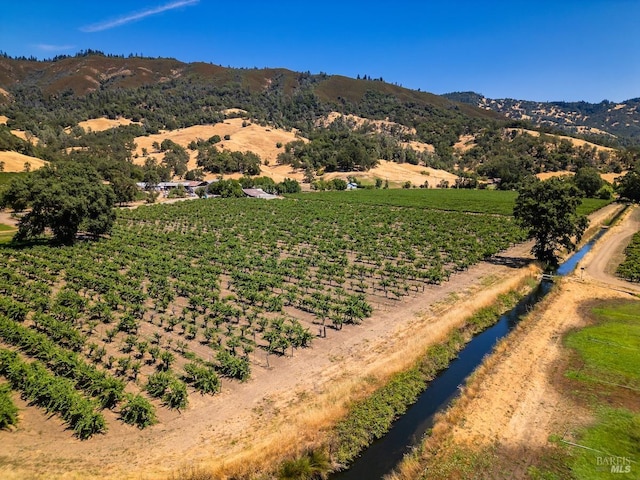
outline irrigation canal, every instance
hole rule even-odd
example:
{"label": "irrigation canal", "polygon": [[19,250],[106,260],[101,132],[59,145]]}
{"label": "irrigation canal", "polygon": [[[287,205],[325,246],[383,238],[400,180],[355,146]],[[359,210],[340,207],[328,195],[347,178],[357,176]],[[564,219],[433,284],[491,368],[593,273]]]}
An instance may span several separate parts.
{"label": "irrigation canal", "polygon": [[[413,405],[399,418],[394,422],[388,433],[371,444],[347,469],[329,476],[331,480],[346,480],[379,479],[392,472],[402,459],[412,448],[420,443],[427,430],[433,427],[434,414],[446,408],[460,394],[459,386],[463,385],[466,379],[482,362],[484,357],[491,352],[496,343],[510,332],[517,324],[520,318],[545,296],[551,289],[552,281],[543,279],[534,290],[525,297],[511,310],[501,316],[497,323],[478,334],[460,351],[457,358],[431,382]],[[571,273],[579,262],[606,230],[602,230],[558,267],[554,275],[563,276]]]}

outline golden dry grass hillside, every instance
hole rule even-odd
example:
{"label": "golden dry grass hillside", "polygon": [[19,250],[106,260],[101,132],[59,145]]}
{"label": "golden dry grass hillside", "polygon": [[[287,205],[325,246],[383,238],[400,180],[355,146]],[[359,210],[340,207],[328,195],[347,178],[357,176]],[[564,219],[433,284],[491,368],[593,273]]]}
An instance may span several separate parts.
{"label": "golden dry grass hillside", "polygon": [[[376,179],[387,180],[391,187],[399,187],[408,181],[415,186],[419,186],[427,182],[430,188],[434,188],[443,180],[447,180],[451,186],[454,182],[457,176],[449,172],[428,167],[412,165],[407,163],[401,164],[381,159],[376,167],[367,171],[339,172],[330,172],[319,177],[327,181],[337,178],[345,180],[355,178],[364,184],[374,184]],[[286,178],[294,179],[301,183],[305,173],[300,170],[294,170],[288,165],[263,165],[261,175],[270,177],[276,182],[280,182]],[[224,178],[240,178],[242,174],[231,174]]]}
{"label": "golden dry grass hillside", "polygon": [[[579,147],[586,146],[590,148],[595,148],[598,152],[603,151],[609,152],[613,152],[615,149],[608,147],[603,146],[590,142],[584,140],[571,137],[567,136],[559,135],[545,134],[551,137],[557,138],[559,140],[566,140],[572,143],[573,147]],[[532,136],[536,137],[540,137],[540,132],[532,130],[517,128],[510,130],[520,133],[526,133]]]}
{"label": "golden dry grass hillside", "polygon": [[387,131],[391,129],[398,129],[398,131],[414,134],[416,133],[415,129],[387,120],[376,120],[368,119],[351,114],[344,115],[338,112],[332,112],[327,115],[316,122],[316,126],[327,127],[339,119],[341,119],[348,124],[350,124],[357,128],[361,127],[366,124],[374,126],[377,131]]}
{"label": "golden dry grass hillside", "polygon": [[[592,148],[596,148],[597,151],[613,152],[615,149],[599,145],[584,140],[562,135],[546,134],[548,136],[560,140],[567,140],[575,147],[579,147],[586,146]],[[462,135],[454,145],[454,150],[461,154],[465,153],[476,145],[475,141],[476,137],[473,135]],[[535,137],[540,137],[540,132],[532,130],[519,128],[508,129],[519,133],[520,135],[525,133]]]}
{"label": "golden dry grass hillside", "polygon": [[[153,148],[153,143],[169,139],[186,148],[190,142],[218,135],[222,138],[228,135],[230,140],[222,140],[217,146],[220,150],[233,151],[251,151],[259,155],[263,162],[261,175],[270,177],[276,182],[280,182],[287,178],[292,178],[302,182],[304,172],[293,170],[289,165],[278,165],[276,161],[278,154],[284,150],[279,146],[295,140],[307,141],[307,139],[299,136],[295,132],[255,124],[245,118],[228,118],[222,123],[211,125],[198,125],[170,131],[164,131],[153,135],[137,137],[135,141],[134,162],[142,166],[146,157],[151,157],[160,162],[165,154]],[[393,186],[398,186],[408,181],[416,186],[423,185],[426,181],[433,188],[444,179],[452,184],[457,176],[446,171],[408,164],[402,164],[381,160],[377,167],[365,172],[334,172],[325,174],[322,178],[326,180],[354,177],[366,183],[374,183],[377,178],[388,181]],[[5,161],[5,171],[23,171],[25,162],[29,162],[32,169],[36,169],[47,163],[39,159],[12,152],[2,152],[0,160]],[[134,123],[130,119],[120,118],[114,120],[105,118],[94,118],[77,124],[86,131],[96,132]],[[433,151],[433,145],[412,141],[405,144],[418,151]],[[247,112],[240,109],[229,109],[222,112],[228,115],[239,115],[244,117]],[[197,153],[187,150],[190,154],[189,169],[197,168],[196,157]],[[375,121],[381,128],[396,126],[406,128],[392,122]],[[361,125],[368,120],[355,116],[348,116],[349,120]],[[26,133],[18,130],[11,132],[26,140]],[[335,121],[339,114],[327,116],[327,121]],[[218,175],[210,174],[204,177],[211,180]],[[224,176],[230,178],[240,178],[240,174]],[[0,117],[0,123],[8,121],[7,117]],[[147,154],[143,156],[143,148]],[[33,136],[32,141],[38,142]]]}
{"label": "golden dry grass hillside", "polygon": [[[394,131],[414,135],[416,134],[416,130],[400,124],[386,120],[376,120],[368,119],[351,114],[345,115],[338,112],[332,112],[327,115],[316,122],[316,126],[327,127],[336,121],[340,119],[349,125],[351,125],[355,128],[359,128],[369,124],[374,127],[375,131],[380,132],[389,132]],[[414,141],[400,142],[405,149],[409,147],[419,152],[427,152],[432,153],[436,150],[433,145],[422,142]]]}
{"label": "golden dry grass hillside", "polygon": [[29,132],[26,132],[22,130],[11,130],[11,133],[15,136],[21,139],[31,143],[34,145],[38,144],[40,140],[36,136]]}
{"label": "golden dry grass hillside", "polygon": [[29,170],[36,170],[47,164],[47,162],[43,160],[16,152],[10,151],[0,151],[0,161],[4,164],[3,172],[21,172],[25,171],[25,164],[29,163]]}
{"label": "golden dry grass hillside", "polygon": [[456,151],[460,153],[464,153],[472,148],[476,145],[475,140],[475,135],[461,135],[458,141],[453,146]]}
{"label": "golden dry grass hillside", "polygon": [[[251,151],[259,155],[264,162],[275,163],[277,155],[282,151],[282,147],[278,148],[277,144],[284,144],[300,138],[293,132],[255,124],[241,118],[230,118],[221,123],[210,125],[198,125],[137,138],[135,140],[137,147],[134,153],[134,162],[138,164],[144,164],[143,148],[147,151],[149,156],[160,162],[164,156],[163,152],[158,152],[153,146],[154,142],[162,143],[164,139],[169,139],[186,148],[190,142],[200,139],[206,140],[217,134],[223,139],[227,134],[230,140],[223,140],[216,145],[220,150],[233,151]],[[190,152],[191,157],[189,168],[196,168],[196,152]]]}
{"label": "golden dry grass hillside", "polygon": [[[199,125],[160,133],[135,139],[136,147],[134,162],[142,165],[146,157],[151,157],[160,162],[165,154],[154,149],[153,144],[169,139],[184,147],[192,141],[199,139],[207,139],[215,135],[222,137],[229,135],[230,139],[221,141],[217,146],[220,150],[235,151],[251,151],[259,155],[263,161],[262,175],[270,177],[278,183],[288,177],[302,182],[303,171],[295,171],[289,165],[276,165],[277,155],[283,151],[283,147],[277,148],[278,143],[283,145],[294,140],[308,140],[297,136],[295,132],[253,124],[241,118],[228,118],[222,123],[211,125]],[[420,166],[381,161],[377,167],[366,172],[334,172],[324,175],[324,179],[355,177],[366,182],[373,183],[377,177],[395,185],[409,181],[414,185],[422,185],[426,180],[432,188],[444,179],[453,184],[456,176],[448,172]],[[190,169],[196,168],[196,152],[189,151],[191,158],[189,165]],[[416,150],[433,148],[429,145],[414,142]],[[240,110],[235,109],[224,113],[241,114]],[[239,178],[240,174],[227,175],[226,178]],[[206,178],[213,178],[217,175],[209,174]],[[143,156],[143,148],[147,152],[147,156]]]}
{"label": "golden dry grass hillside", "polygon": [[408,181],[415,186],[423,185],[426,181],[431,189],[436,187],[441,181],[446,180],[449,184],[453,184],[457,176],[449,172],[428,167],[414,165],[406,163],[402,164],[384,160],[380,160],[376,167],[365,172],[337,172],[327,173],[323,178],[330,180],[334,178],[341,178],[354,177],[366,183],[374,183],[377,178],[388,181],[394,187],[399,186],[403,183]]}
{"label": "golden dry grass hillside", "polygon": [[[553,177],[572,176],[576,174],[573,172],[564,170],[564,171],[549,172],[545,172],[537,174],[536,177],[542,180],[546,180]],[[601,173],[600,175],[602,179],[610,183],[614,183],[617,178],[625,175],[626,171],[619,173]]]}
{"label": "golden dry grass hillside", "polygon": [[[26,132],[22,130],[13,129],[11,132],[13,135],[21,139],[33,143],[31,144],[36,144],[40,141],[38,138],[29,132]],[[9,122],[9,117],[0,114],[0,125],[5,125]]]}
{"label": "golden dry grass hillside", "polygon": [[[0,162],[2,162],[2,171],[7,172],[21,172],[25,171],[25,164],[29,164],[29,170],[36,170],[47,164],[47,162],[38,158],[11,151],[0,151]],[[36,137],[21,130],[11,130],[12,134],[23,140],[35,143],[39,141]],[[8,116],[0,115],[0,124],[6,125],[9,119]],[[4,92],[0,89],[0,95]]]}
{"label": "golden dry grass hillside", "polygon": [[97,132],[104,131],[109,129],[132,124],[140,124],[140,122],[134,122],[129,119],[123,118],[112,119],[104,118],[98,118],[94,119],[90,119],[79,123],[78,126],[82,128],[86,132],[92,131]]}

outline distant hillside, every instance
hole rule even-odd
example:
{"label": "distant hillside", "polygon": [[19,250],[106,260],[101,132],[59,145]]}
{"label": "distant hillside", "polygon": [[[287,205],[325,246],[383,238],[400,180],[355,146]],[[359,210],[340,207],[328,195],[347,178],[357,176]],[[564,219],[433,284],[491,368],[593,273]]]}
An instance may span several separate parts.
{"label": "distant hillside", "polygon": [[[576,169],[587,164],[606,172],[622,172],[635,162],[637,154],[599,147],[634,144],[635,137],[620,134],[636,126],[631,104],[620,107],[609,105],[610,116],[629,112],[626,127],[606,133],[605,128],[580,124],[596,115],[587,108],[566,113],[557,106],[514,101],[513,109],[506,108],[508,101],[492,101],[472,93],[440,96],[404,88],[384,81],[286,70],[278,68],[252,69],[227,68],[207,63],[184,63],[174,59],[113,56],[91,51],[44,61],[0,55],[0,118],[7,126],[0,126],[0,150],[12,151],[50,161],[68,160],[92,163],[108,181],[117,182],[169,177],[246,174],[247,164],[262,165],[264,172],[278,166],[307,178],[330,173],[370,172],[384,161],[413,166],[420,176],[425,168],[443,170],[465,178],[465,186],[477,186],[478,176],[503,179],[502,188],[514,188],[527,177],[540,172]],[[571,126],[594,144],[578,144],[554,135],[541,135],[547,129]],[[536,105],[542,128],[536,127],[532,106],[529,114],[529,104]],[[201,131],[184,143],[180,138],[183,133]],[[158,149],[152,144],[173,138],[177,140]],[[256,155],[243,158],[248,151]]]}
{"label": "distant hillside", "polygon": [[585,139],[609,146],[640,146],[640,98],[631,99],[618,104],[606,101],[595,104],[584,102],[536,102],[523,100],[505,99],[490,99],[473,92],[454,92],[442,97],[500,113],[511,119],[528,121],[537,126],[561,130],[573,135],[579,135]]}
{"label": "distant hillside", "polygon": [[314,93],[321,102],[365,106],[376,102],[376,94],[387,98],[386,105],[380,105],[378,115],[394,109],[398,105],[412,106],[429,110],[457,110],[470,117],[499,119],[501,116],[428,93],[407,89],[378,80],[358,80],[345,77],[295,72],[284,69],[236,69],[198,62],[188,64],[173,59],[108,56],[96,52],[46,61],[41,61],[0,57],[0,103],[9,103],[14,99],[13,90],[37,92],[46,97],[73,96],[86,96],[92,93],[164,85],[163,90],[170,90],[185,81],[192,83],[195,92],[201,84],[205,84],[213,91],[218,88],[240,89],[247,94],[275,94],[289,97],[304,93]]}
{"label": "distant hillside", "polygon": [[62,143],[63,148],[74,146],[62,139],[60,133],[87,120],[105,117],[109,119],[126,118],[142,126],[141,134],[222,122],[226,116],[220,112],[235,108],[245,110],[247,118],[278,128],[298,130],[308,137],[318,126],[318,121],[333,112],[375,120],[390,121],[412,129],[413,135],[397,134],[396,140],[404,143],[414,141],[434,145],[433,166],[440,168],[454,168],[453,147],[461,135],[475,134],[490,125],[507,123],[508,119],[495,112],[453,101],[428,93],[408,89],[379,80],[359,79],[278,69],[237,69],[202,63],[183,63],[173,59],[156,59],[105,55],[98,52],[87,52],[71,57],[62,57],[46,61],[0,56],[0,115],[7,117],[10,128],[28,131],[48,145]]}

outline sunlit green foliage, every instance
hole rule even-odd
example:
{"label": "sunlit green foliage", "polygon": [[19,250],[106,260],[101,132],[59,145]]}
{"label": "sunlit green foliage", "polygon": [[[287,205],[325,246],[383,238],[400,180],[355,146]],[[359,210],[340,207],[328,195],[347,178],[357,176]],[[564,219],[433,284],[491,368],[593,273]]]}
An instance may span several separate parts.
{"label": "sunlit green foliage", "polygon": [[640,282],[640,231],[632,237],[630,244],[625,248],[625,259],[618,267],[617,272],[620,276],[634,282]]}
{"label": "sunlit green foliage", "polygon": [[4,384],[0,384],[0,430],[17,424],[18,420],[18,409],[14,403],[10,395],[10,390],[8,386]]}
{"label": "sunlit green foliage", "polygon": [[47,228],[51,229],[55,240],[61,243],[69,244],[75,242],[77,232],[81,230],[93,236],[98,236],[109,232],[115,219],[113,209],[115,198],[112,188],[102,184],[101,179],[93,168],[73,163],[44,167],[28,176],[14,179],[0,199],[0,208],[10,207],[16,210],[30,209],[20,220],[15,240],[25,240],[34,238],[43,234]]}
{"label": "sunlit green foliage", "polygon": [[587,218],[577,213],[577,207],[581,203],[580,192],[572,183],[560,178],[553,178],[543,182],[538,181],[530,184],[520,190],[514,210],[514,215],[521,225],[528,230],[528,235],[536,240],[531,252],[541,261],[547,264],[557,265],[559,256],[563,250],[573,251],[588,225]]}

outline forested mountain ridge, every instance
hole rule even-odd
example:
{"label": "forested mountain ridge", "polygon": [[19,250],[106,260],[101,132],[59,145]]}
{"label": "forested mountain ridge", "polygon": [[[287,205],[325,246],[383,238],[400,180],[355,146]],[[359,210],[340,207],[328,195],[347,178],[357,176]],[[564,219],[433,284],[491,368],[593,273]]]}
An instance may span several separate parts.
{"label": "forested mountain ridge", "polygon": [[[308,138],[320,135],[318,124],[332,112],[357,115],[364,118],[390,121],[413,129],[412,139],[398,132],[389,132],[368,146],[371,132],[362,131],[355,137],[348,135],[355,156],[374,156],[384,149],[388,154],[369,159],[367,165],[379,158],[393,160],[404,157],[397,143],[410,140],[433,145],[432,166],[451,169],[455,164],[452,148],[462,135],[473,135],[490,126],[501,125],[508,121],[500,114],[387,83],[380,79],[358,79],[282,69],[245,69],[229,68],[203,63],[183,63],[173,59],[157,59],[115,56],[89,51],[70,57],[59,57],[48,61],[0,56],[0,115],[8,117],[8,127],[30,132],[50,151],[38,153],[51,161],[61,149],[86,146],[86,142],[77,141],[82,132],[69,130],[88,119],[125,117],[142,125],[128,127],[131,137],[195,125],[214,124],[225,120],[224,110],[241,108],[252,121],[284,129],[295,129]],[[334,123],[330,129],[349,130],[344,124]],[[321,147],[341,140],[335,136]]]}
{"label": "forested mountain ridge", "polygon": [[537,126],[562,130],[573,135],[579,135],[588,140],[604,145],[621,147],[630,146],[640,146],[640,97],[617,103],[604,100],[600,103],[576,102],[540,102],[510,99],[491,99],[474,92],[456,92],[443,95],[444,98],[464,103],[500,113],[511,119],[528,121]]}
{"label": "forested mountain ridge", "polygon": [[[173,59],[109,56],[94,52],[45,61],[0,57],[0,103],[9,103],[25,91],[39,96],[48,101],[71,96],[80,99],[101,92],[160,87],[164,92],[178,88],[185,89],[184,83],[191,84],[191,93],[204,93],[234,96],[240,91],[245,95],[253,95],[291,97],[312,94],[319,103],[332,103],[334,107],[343,106],[350,113],[378,116],[393,114],[401,104],[413,109],[413,113],[428,115],[433,111],[441,109],[458,111],[465,116],[484,119],[503,119],[501,115],[481,109],[445,99],[440,96],[408,89],[379,80],[355,79],[334,75],[295,72],[281,68],[247,69],[228,68],[200,62],[187,64]],[[324,110],[323,105],[316,104],[311,106]],[[416,118],[402,119],[413,123]],[[234,104],[240,99],[233,98]],[[420,112],[423,107],[427,112]]]}
{"label": "forested mountain ridge", "polygon": [[66,56],[44,61],[0,56],[0,88],[6,91],[0,95],[0,101],[5,103],[11,100],[10,90],[19,85],[23,88],[35,88],[47,96],[74,95],[81,96],[100,90],[129,89],[170,82],[181,78],[187,79],[193,83],[204,82],[213,87],[242,87],[247,93],[279,93],[291,96],[310,86],[321,101],[344,103],[359,103],[367,100],[366,95],[370,90],[393,98],[400,102],[442,108],[460,108],[467,116],[498,119],[502,117],[468,105],[445,99],[437,95],[408,89],[387,83],[380,79],[353,79],[337,75],[313,74],[306,72],[296,72],[281,68],[230,68],[202,62],[184,63],[174,59],[164,58],[126,57],[109,55],[89,51],[72,57]]}
{"label": "forested mountain ridge", "polygon": [[[197,166],[212,174],[247,173],[242,166],[246,163],[221,150],[224,141],[193,138],[189,148],[173,144],[153,150],[158,158],[149,158],[149,148],[133,165],[136,138],[197,125],[221,124],[229,115],[245,117],[247,123],[294,132],[306,140],[278,146],[283,150],[276,161],[313,176],[329,172],[360,172],[371,169],[381,160],[443,169],[462,177],[505,178],[504,188],[511,188],[527,176],[545,171],[574,170],[582,166],[593,166],[604,172],[622,172],[637,159],[637,152],[602,150],[593,145],[577,145],[552,135],[541,135],[528,120],[511,118],[487,108],[468,104],[470,98],[459,98],[467,103],[365,77],[356,79],[322,73],[296,72],[280,68],[248,69],[228,68],[206,63],[184,63],[173,59],[114,56],[92,51],[45,61],[0,55],[0,117],[7,118],[4,139],[0,136],[0,150],[16,150],[17,141],[9,133],[19,131],[33,140],[27,146],[35,157],[50,161],[70,160],[91,162],[108,181],[121,175],[132,180],[186,176],[187,160],[192,157],[189,169],[196,170],[193,158],[198,157]],[[79,123],[95,118],[126,119],[135,122],[102,132],[84,130]],[[344,117],[327,124],[327,117],[337,114]],[[375,121],[385,121],[385,129],[377,128]],[[263,159],[254,158],[251,164],[264,165]],[[349,116],[363,119],[354,123]]]}

